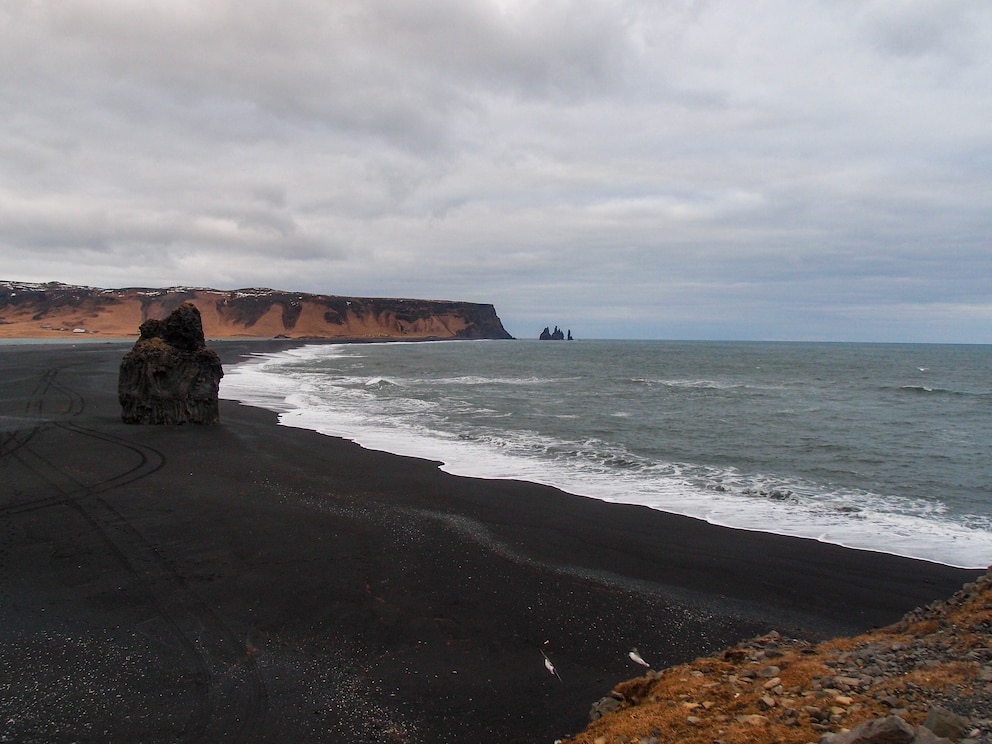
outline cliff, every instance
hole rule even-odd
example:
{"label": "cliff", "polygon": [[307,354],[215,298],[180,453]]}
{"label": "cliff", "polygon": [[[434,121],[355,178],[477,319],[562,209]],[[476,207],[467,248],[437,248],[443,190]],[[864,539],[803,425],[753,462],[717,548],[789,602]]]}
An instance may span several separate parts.
{"label": "cliff", "polygon": [[42,284],[0,281],[0,338],[57,338],[75,334],[98,334],[103,337],[137,337],[139,325],[148,319],[162,319],[184,302],[191,302],[200,312],[207,338],[256,338],[383,339],[510,339],[492,305],[452,301],[348,297],[289,292],[258,288],[227,291],[192,287],[107,289],[66,285],[55,282]]}
{"label": "cliff", "polygon": [[[617,685],[614,691],[593,705],[590,727],[562,744],[631,744],[648,741],[658,744],[752,744],[756,742],[842,744],[871,742],[992,742],[992,569],[946,601],[940,600],[908,613],[900,622],[856,637],[836,639],[815,645],[771,633],[710,657],[659,671]],[[901,738],[873,738],[857,735],[858,728],[894,716],[900,718]]]}

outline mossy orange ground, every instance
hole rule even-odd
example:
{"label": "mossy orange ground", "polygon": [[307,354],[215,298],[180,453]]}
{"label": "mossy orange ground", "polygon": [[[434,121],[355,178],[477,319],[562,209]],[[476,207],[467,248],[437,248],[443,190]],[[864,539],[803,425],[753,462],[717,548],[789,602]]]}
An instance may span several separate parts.
{"label": "mossy orange ground", "polygon": [[[759,743],[801,744],[818,741],[824,732],[847,730],[867,720],[896,713],[912,725],[922,724],[928,712],[927,699],[939,700],[949,689],[962,699],[978,695],[992,698],[989,659],[992,655],[992,572],[949,599],[915,611],[894,625],[855,637],[830,640],[816,646],[772,637],[756,639],[720,654],[625,682],[614,688],[624,699],[623,708],[594,721],[584,732],[566,741],[575,744],[613,744],[654,739],[683,744],[755,744]],[[824,687],[817,681],[835,678],[839,660],[879,643],[909,659],[925,658],[925,664],[900,673],[873,678],[871,684],[845,691]],[[810,715],[812,708],[830,714],[826,724]],[[992,710],[977,710],[976,715],[992,716]],[[775,648],[771,656],[764,648]]]}

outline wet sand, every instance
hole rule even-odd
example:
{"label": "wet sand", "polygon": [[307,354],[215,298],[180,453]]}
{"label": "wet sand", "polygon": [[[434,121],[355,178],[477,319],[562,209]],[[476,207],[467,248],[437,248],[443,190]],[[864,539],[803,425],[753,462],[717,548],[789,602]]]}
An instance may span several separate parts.
{"label": "wet sand", "polygon": [[[117,365],[131,343],[0,346],[0,741],[227,742],[549,742],[585,727],[589,706],[618,682],[641,673],[626,656],[633,645],[656,667],[693,659],[770,629],[810,638],[849,634],[892,622],[911,608],[948,595],[981,573],[801,540],[722,528],[638,507],[605,504],[529,483],[461,478],[441,473],[434,463],[368,451],[348,442],[278,425],[274,413],[222,400],[219,427],[122,425],[116,398]],[[226,366],[253,352],[287,347],[288,342],[212,342]],[[561,680],[546,671],[542,651],[555,663]]]}

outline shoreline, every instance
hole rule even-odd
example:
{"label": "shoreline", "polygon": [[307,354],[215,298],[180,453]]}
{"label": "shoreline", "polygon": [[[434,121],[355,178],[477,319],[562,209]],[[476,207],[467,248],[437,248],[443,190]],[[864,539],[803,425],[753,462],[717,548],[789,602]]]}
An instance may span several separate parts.
{"label": "shoreline", "polygon": [[[625,654],[635,644],[656,668],[690,660],[770,630],[819,640],[888,624],[918,606],[947,596],[982,573],[796,538],[724,528],[642,507],[610,504],[522,481],[472,479],[443,473],[434,462],[367,450],[352,442],[277,424],[277,413],[222,399],[219,427],[147,427],[122,425],[116,401],[116,370],[127,339],[117,345],[0,345],[3,477],[9,488],[0,501],[0,592],[0,671],[21,670],[30,658],[35,692],[0,690],[0,734],[28,740],[139,740],[283,740],[544,742],[584,728],[589,705],[617,683],[638,673]],[[301,341],[227,340],[211,344],[228,366],[247,353],[297,347]],[[553,659],[562,681],[546,673],[541,652]]]}
{"label": "shoreline", "polygon": [[[742,504],[731,498],[723,501],[709,500],[710,492],[670,500],[658,499],[643,483],[610,479],[596,480],[596,474],[581,476],[574,466],[510,456],[505,465],[493,466],[502,454],[478,449],[466,451],[464,442],[454,445],[442,435],[399,429],[400,435],[378,423],[356,422],[354,412],[342,421],[329,409],[319,414],[308,407],[286,403],[282,397],[292,391],[282,388],[279,375],[252,372],[253,361],[244,362],[246,382],[235,372],[221,386],[222,397],[274,411],[284,426],[309,430],[353,442],[371,450],[439,462],[442,470],[453,475],[483,479],[520,480],[552,487],[570,494],[614,504],[642,505],[664,513],[692,518],[718,527],[790,537],[874,553],[912,559],[965,570],[985,570],[990,547],[986,530],[972,533],[958,522],[945,523],[917,514],[908,526],[886,512],[861,522],[825,519],[803,507],[774,510],[758,503]],[[269,360],[260,355],[256,362],[266,364]],[[296,360],[295,353],[283,359]],[[308,359],[314,355],[306,352],[302,356]]]}

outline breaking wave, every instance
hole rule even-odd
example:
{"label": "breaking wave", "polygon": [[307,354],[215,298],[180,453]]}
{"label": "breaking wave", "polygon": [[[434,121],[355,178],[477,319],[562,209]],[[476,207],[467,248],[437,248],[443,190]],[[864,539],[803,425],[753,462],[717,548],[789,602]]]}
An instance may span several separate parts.
{"label": "breaking wave", "polygon": [[[736,421],[724,402],[714,411],[700,412],[694,390],[716,390],[753,399],[769,390],[790,388],[779,381],[716,381],[704,378],[620,377],[645,387],[645,396],[626,398],[622,388],[608,389],[609,380],[585,378],[571,369],[545,368],[536,343],[514,352],[531,355],[511,375],[496,371],[513,365],[490,348],[459,343],[457,353],[436,344],[398,354],[396,350],[321,345],[261,356],[228,370],[222,385],[222,396],[279,411],[281,423],[355,441],[368,448],[443,462],[442,470],[462,476],[527,480],[603,501],[636,504],[729,527],[793,536],[964,567],[986,567],[992,560],[992,508],[982,513],[952,506],[943,498],[917,496],[850,482],[850,468],[872,462],[873,455],[842,444],[818,443],[813,451],[823,462],[805,476],[766,466],[785,461],[789,451],[768,432],[759,457],[712,455],[712,440],[699,422],[712,415],[719,426],[737,425],[742,443],[755,436],[747,420]],[[808,390],[798,396],[807,406],[784,406],[777,397],[766,406],[769,429],[789,425],[795,415],[823,417],[838,403],[807,401]],[[479,354],[492,373],[437,374],[463,356]],[[809,432],[787,429],[774,435],[801,440]],[[650,391],[659,385],[669,392],[661,405]],[[676,403],[688,411],[689,419],[671,413]],[[664,452],[656,442],[667,437],[673,444]],[[886,459],[884,452],[875,457],[881,467]]]}

